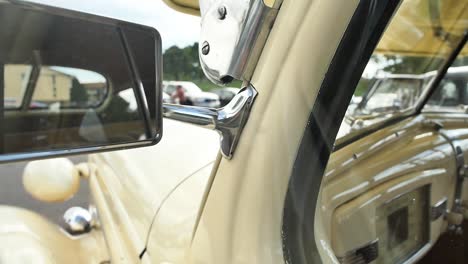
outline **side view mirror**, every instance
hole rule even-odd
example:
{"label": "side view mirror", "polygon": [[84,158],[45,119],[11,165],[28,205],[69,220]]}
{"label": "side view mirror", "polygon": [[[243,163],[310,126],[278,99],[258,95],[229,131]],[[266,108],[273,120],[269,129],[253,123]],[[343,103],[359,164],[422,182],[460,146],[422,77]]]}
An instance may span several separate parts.
{"label": "side view mirror", "polygon": [[0,162],[40,158],[71,154],[77,154],[144,146],[155,144],[160,140],[162,133],[162,91],[161,87],[162,65],[161,39],[158,32],[152,28],[108,18],[36,4],[19,1],[0,1],[0,97],[3,103],[0,108]]}

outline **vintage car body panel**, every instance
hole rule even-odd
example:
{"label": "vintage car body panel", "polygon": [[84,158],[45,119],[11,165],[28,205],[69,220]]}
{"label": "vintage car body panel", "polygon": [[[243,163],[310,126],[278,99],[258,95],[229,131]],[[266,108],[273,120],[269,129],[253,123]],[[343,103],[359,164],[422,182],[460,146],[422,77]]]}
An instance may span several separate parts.
{"label": "vintage car body panel", "polygon": [[163,203],[160,207],[154,219],[148,239],[147,252],[152,263],[187,263],[187,259],[193,236],[206,189],[207,189],[210,175],[213,169],[213,162],[196,172],[190,177],[185,179]]}
{"label": "vintage car body panel", "polygon": [[0,263],[94,263],[98,264],[110,260],[106,250],[106,245],[101,230],[94,230],[87,234],[75,237],[71,237],[63,230],[43,217],[31,211],[19,208],[8,206],[0,206]]}
{"label": "vintage car body panel", "polygon": [[[328,261],[336,260],[332,254],[342,256],[351,250],[363,245],[375,238],[377,230],[374,223],[376,216],[375,209],[381,199],[380,204],[390,201],[401,195],[424,185],[430,185],[430,205],[434,206],[446,200],[448,210],[453,210],[459,175],[456,159],[455,148],[460,147],[464,155],[465,165],[468,158],[468,142],[467,113],[449,113],[432,112],[409,118],[395,125],[389,126],[340,149],[332,154],[323,181],[319,201],[320,207],[317,208],[316,229],[318,242],[330,251]],[[430,221],[430,241],[411,260],[416,260],[433,245],[440,235],[447,230],[447,219],[442,217]],[[461,186],[460,204],[466,205],[468,194],[466,182]],[[402,190],[396,192],[397,187]],[[352,231],[348,226],[353,226]]]}
{"label": "vintage car body panel", "polygon": [[[448,203],[448,208],[452,208],[457,174],[454,149],[448,140],[442,135],[433,122],[439,122],[437,118],[425,116],[417,116],[380,130],[369,136],[363,138],[337,151],[332,154],[323,180],[317,208],[316,229],[318,243],[332,251],[334,255],[328,254],[327,261],[336,260],[335,256],[343,256],[348,252],[374,240],[378,235],[375,224],[377,207],[409,191],[425,185],[430,185],[430,205],[435,205],[440,201],[446,199]],[[429,245],[434,244],[440,234],[445,231],[447,223],[440,218],[430,224],[430,238]],[[359,221],[358,225],[353,221]]]}
{"label": "vintage car body panel", "polygon": [[[190,251],[190,262],[195,263],[284,263],[283,248],[281,233],[284,202],[291,173],[304,130],[320,86],[348,23],[359,1],[340,1],[320,0],[310,1],[297,0],[283,2],[282,6],[258,64],[251,83],[258,90],[258,95],[232,160],[221,160],[198,225]],[[321,52],[303,52],[312,50]]]}
{"label": "vintage car body panel", "polygon": [[193,15],[199,16],[200,14],[199,5],[199,1],[197,0],[163,0],[167,5],[177,11]]}
{"label": "vintage car body panel", "polygon": [[[182,12],[194,15],[200,15],[200,11],[199,10],[201,5],[199,0],[163,0],[167,5],[176,10]],[[283,1],[277,0],[263,0],[264,4],[270,7],[277,6]]]}
{"label": "vintage car body panel", "polygon": [[[108,241],[113,261],[119,259],[123,262],[136,259],[145,248],[147,239],[153,219],[163,202],[178,186],[182,182],[195,173],[202,174],[206,180],[211,172],[210,168],[219,151],[219,137],[216,132],[175,121],[164,119],[165,137],[157,146],[130,150],[97,154],[90,156],[89,161],[96,170],[91,177],[92,194],[101,218],[102,225],[106,231],[106,235],[114,234]],[[120,248],[129,251],[124,254],[122,250],[114,250]]]}
{"label": "vintage car body panel", "polygon": [[[164,120],[164,138],[157,147],[91,155],[89,162],[96,170],[90,179],[94,202],[97,207],[112,261],[116,263],[162,261],[178,262],[185,260],[197,263],[283,263],[282,222],[284,200],[302,135],[321,84],[351,17],[359,1],[317,0],[313,1],[298,0],[285,2],[263,52],[252,81],[259,94],[232,160],[216,158],[219,146],[218,137],[214,132],[173,121]],[[463,143],[467,133],[459,127],[467,125],[460,117],[448,121],[445,116],[428,116],[409,119],[375,133],[334,153],[319,197],[327,197],[319,203],[316,226],[317,244],[324,262],[336,262],[334,247],[343,252],[371,232],[339,242],[334,237],[340,234],[332,231],[344,222],[333,221],[334,209],[351,202],[334,214],[344,219],[363,206],[361,201],[399,185],[398,194],[429,183],[437,185],[431,197],[431,203],[444,196],[453,197],[453,185],[455,177],[455,163],[453,150],[443,132]],[[444,224],[439,220],[434,226],[432,241],[444,230]],[[444,131],[438,131],[429,119],[443,121]],[[389,162],[382,164],[384,150],[394,153]],[[321,52],[303,52],[312,49]],[[369,170],[363,164],[372,165]],[[355,150],[353,144],[360,144]]]}

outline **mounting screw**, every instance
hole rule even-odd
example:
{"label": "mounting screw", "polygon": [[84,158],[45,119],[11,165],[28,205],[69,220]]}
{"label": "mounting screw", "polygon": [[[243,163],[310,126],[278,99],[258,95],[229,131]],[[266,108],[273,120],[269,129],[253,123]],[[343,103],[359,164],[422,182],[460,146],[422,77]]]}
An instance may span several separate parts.
{"label": "mounting screw", "polygon": [[207,55],[210,51],[210,46],[208,42],[206,41],[204,41],[202,45],[202,53],[203,55]]}
{"label": "mounting screw", "polygon": [[225,19],[227,14],[227,10],[225,6],[220,6],[218,9],[218,17],[220,20],[224,20]]}

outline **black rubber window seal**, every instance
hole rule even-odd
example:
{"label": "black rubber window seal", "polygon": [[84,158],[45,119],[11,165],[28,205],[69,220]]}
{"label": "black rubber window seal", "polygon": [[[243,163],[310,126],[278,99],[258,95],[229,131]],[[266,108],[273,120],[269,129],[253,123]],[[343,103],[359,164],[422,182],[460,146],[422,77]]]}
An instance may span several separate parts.
{"label": "black rubber window seal", "polygon": [[392,16],[399,5],[401,0],[361,0],[348,26],[329,67],[308,120],[292,170],[284,206],[282,228],[283,252],[286,263],[322,263],[315,242],[314,223],[316,204],[323,175],[339,128],[349,103],[366,65]]}

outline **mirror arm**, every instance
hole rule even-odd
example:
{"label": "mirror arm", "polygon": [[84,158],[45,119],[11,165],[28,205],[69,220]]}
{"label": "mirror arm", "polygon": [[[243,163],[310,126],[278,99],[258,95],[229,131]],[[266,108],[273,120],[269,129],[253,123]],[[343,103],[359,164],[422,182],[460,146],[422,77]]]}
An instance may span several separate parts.
{"label": "mirror arm", "polygon": [[220,143],[221,152],[226,159],[231,159],[249,115],[255,99],[257,92],[252,85],[243,88],[227,105],[222,108],[217,109],[200,107],[166,104],[163,105],[163,116],[167,118],[176,120],[196,125],[205,128],[216,130],[220,135]]}

